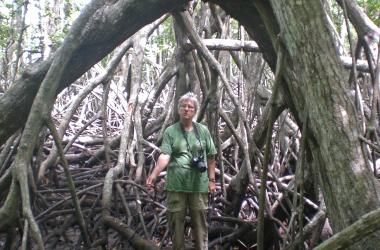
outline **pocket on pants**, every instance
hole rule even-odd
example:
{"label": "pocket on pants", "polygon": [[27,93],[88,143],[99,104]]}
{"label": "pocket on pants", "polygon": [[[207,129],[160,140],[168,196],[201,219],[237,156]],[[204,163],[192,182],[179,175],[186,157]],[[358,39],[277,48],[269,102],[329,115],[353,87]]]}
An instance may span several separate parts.
{"label": "pocket on pants", "polygon": [[186,209],[186,195],[185,193],[173,192],[167,192],[167,199],[168,211],[171,212],[176,212],[181,211]]}
{"label": "pocket on pants", "polygon": [[193,194],[189,194],[189,205],[190,209],[195,210],[206,210],[208,207],[208,194],[206,193],[191,193]]}

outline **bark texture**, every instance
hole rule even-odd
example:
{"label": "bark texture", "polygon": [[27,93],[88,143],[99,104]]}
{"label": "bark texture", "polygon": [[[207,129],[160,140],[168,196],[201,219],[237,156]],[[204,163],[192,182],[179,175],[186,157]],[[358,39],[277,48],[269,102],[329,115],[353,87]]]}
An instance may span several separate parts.
{"label": "bark texture", "polygon": [[316,1],[307,7],[297,1],[272,1],[273,9],[280,25],[281,35],[280,39],[286,47],[290,63],[284,76],[287,80],[290,98],[300,119],[308,114],[310,121],[308,128],[311,140],[309,142],[313,150],[313,157],[318,162],[320,182],[334,229],[339,231],[356,221],[362,215],[377,208],[379,204],[376,193],[375,180],[368,170],[358,136],[362,133],[358,121],[352,98],[349,94],[349,87],[344,78],[344,72],[336,52],[328,24],[323,17],[325,13],[321,1]]}
{"label": "bark texture", "polygon": [[[353,102],[350,95],[350,91],[344,77],[344,70],[337,55],[330,29],[323,6],[322,0],[310,2],[306,5],[301,1],[271,1],[271,5],[264,1],[249,2],[245,1],[220,1],[211,1],[220,4],[225,10],[242,23],[257,42],[266,59],[270,58],[269,64],[273,69],[274,51],[273,46],[277,41],[277,35],[280,35],[280,42],[284,43],[287,55],[287,68],[283,76],[286,83],[283,88],[288,105],[298,121],[303,121],[307,112],[310,120],[307,132],[309,137],[308,142],[312,149],[319,179],[327,207],[328,215],[331,220],[335,233],[355,222],[363,215],[379,207],[379,202],[376,189],[377,182],[368,170],[358,137],[362,132],[359,126]],[[380,237],[375,237],[362,243],[359,249],[374,249],[379,245]],[[272,46],[262,44],[269,39]],[[255,12],[259,13],[256,17],[252,17]]]}

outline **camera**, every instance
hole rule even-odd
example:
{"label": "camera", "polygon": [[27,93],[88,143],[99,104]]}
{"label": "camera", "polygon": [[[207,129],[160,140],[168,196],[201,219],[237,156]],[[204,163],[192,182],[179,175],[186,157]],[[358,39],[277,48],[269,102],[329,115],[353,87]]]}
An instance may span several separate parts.
{"label": "camera", "polygon": [[198,156],[196,156],[192,158],[191,165],[197,169],[201,172],[205,172],[207,168],[207,167],[204,161],[204,156],[202,155]]}

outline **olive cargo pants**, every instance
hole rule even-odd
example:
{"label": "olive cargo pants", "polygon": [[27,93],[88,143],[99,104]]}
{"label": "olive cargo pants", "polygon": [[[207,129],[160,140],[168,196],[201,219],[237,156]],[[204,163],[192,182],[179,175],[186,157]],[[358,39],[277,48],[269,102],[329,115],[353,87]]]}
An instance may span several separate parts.
{"label": "olive cargo pants", "polygon": [[208,250],[208,240],[207,217],[207,211],[208,193],[195,193],[173,192],[167,192],[168,210],[168,217],[169,229],[172,235],[173,249],[176,250],[185,250],[185,219],[188,208],[190,217],[193,236],[195,243],[195,249],[200,250]]}

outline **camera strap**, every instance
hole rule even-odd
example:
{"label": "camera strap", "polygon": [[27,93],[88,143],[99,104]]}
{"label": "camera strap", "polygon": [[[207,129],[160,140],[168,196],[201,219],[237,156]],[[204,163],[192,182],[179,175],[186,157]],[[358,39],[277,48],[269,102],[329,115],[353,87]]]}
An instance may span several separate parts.
{"label": "camera strap", "polygon": [[[196,124],[197,123],[192,122],[193,127],[195,134],[196,137],[199,142],[201,149],[203,155],[204,151],[203,153],[203,148],[200,138],[198,128]],[[181,130],[183,134],[186,141],[188,150],[191,155],[193,156],[191,149],[190,151],[190,146],[188,141],[187,134],[186,134],[184,129],[182,125],[183,124],[180,124]]]}

